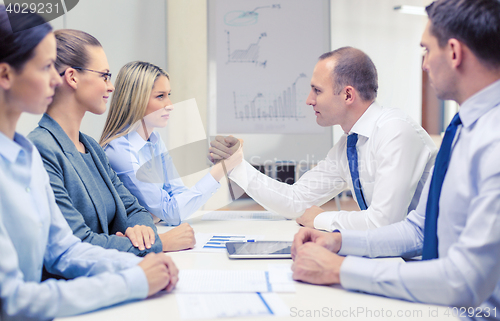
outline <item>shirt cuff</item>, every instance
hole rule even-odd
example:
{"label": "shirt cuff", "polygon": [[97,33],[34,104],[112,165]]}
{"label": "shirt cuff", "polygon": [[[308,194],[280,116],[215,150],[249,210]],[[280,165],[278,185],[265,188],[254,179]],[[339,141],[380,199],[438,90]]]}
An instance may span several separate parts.
{"label": "shirt cuff", "polygon": [[247,191],[248,186],[250,181],[252,181],[252,180],[256,174],[257,173],[259,173],[254,167],[247,162],[248,161],[243,160],[240,164],[233,169],[229,175],[229,178],[240,186],[243,190]]}
{"label": "shirt cuff", "polygon": [[147,297],[149,289],[148,281],[144,272],[141,267],[137,266],[126,270],[121,271],[120,273],[125,279],[129,289],[129,300],[142,299]]}
{"label": "shirt cuff", "polygon": [[208,172],[205,176],[196,183],[196,188],[204,193],[205,192],[209,192],[213,193],[219,189],[220,185],[220,183],[216,181],[214,177],[209,173]]}
{"label": "shirt cuff", "polygon": [[372,288],[373,281],[371,272],[375,270],[375,265],[378,263],[368,258],[363,258],[352,256],[347,256],[343,262],[340,269],[340,283],[342,287],[346,289],[373,293]]}
{"label": "shirt cuff", "polygon": [[335,230],[341,233],[342,239],[342,243],[341,248],[338,253],[338,254],[343,256],[347,255],[366,256],[368,253],[367,235],[366,231],[350,230]]}
{"label": "shirt cuff", "polygon": [[321,213],[315,217],[314,222],[314,228],[328,231],[332,232],[332,222],[335,218],[336,214],[336,212],[323,212]]}

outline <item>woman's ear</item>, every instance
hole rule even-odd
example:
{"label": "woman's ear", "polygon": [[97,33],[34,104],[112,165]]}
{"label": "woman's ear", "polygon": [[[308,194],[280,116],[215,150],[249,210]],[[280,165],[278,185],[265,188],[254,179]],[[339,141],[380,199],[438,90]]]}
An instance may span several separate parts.
{"label": "woman's ear", "polygon": [[67,68],[62,77],[63,81],[63,83],[67,83],[70,87],[76,90],[78,85],[78,76],[75,69],[71,68]]}
{"label": "woman's ear", "polygon": [[11,85],[12,76],[11,74],[13,70],[13,68],[8,64],[4,62],[0,64],[0,88],[6,90],[10,89]]}

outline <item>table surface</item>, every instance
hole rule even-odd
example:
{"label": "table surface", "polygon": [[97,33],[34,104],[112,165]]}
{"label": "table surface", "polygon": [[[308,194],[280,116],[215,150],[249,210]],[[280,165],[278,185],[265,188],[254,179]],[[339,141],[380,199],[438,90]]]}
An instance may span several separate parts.
{"label": "table surface", "polygon": [[[340,285],[332,286],[319,286],[296,282],[296,293],[278,293],[279,297],[285,302],[290,309],[290,317],[227,318],[223,320],[247,320],[310,319],[383,320],[391,319],[396,320],[457,320],[447,314],[451,311],[446,307],[415,303],[373,295],[344,290]],[[175,295],[162,292],[151,298],[145,300],[128,303],[69,318],[61,318],[56,320],[118,320],[122,321],[129,320],[181,320]],[[188,221],[197,233],[220,233],[258,235],[264,235],[266,240],[292,240],[294,235],[300,228],[294,220],[280,221],[207,221],[201,220],[201,212],[197,212]],[[270,260],[266,259],[242,260],[229,259],[225,253],[206,253],[186,251],[166,253],[172,257],[179,269],[188,269],[267,270],[268,264],[292,263],[291,259],[278,259]],[[159,233],[165,232],[169,227],[159,225],[157,229]]]}

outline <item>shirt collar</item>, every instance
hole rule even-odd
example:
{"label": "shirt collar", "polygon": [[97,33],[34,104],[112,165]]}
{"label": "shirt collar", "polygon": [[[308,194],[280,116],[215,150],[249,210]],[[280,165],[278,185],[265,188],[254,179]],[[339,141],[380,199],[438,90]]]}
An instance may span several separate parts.
{"label": "shirt collar", "polygon": [[[145,141],[139,134],[135,129],[134,131],[133,131],[126,135],[129,142],[133,150],[139,151],[140,150],[146,145],[148,141]],[[158,133],[154,131],[150,134],[149,142],[154,145],[158,140]]]}
{"label": "shirt collar", "polygon": [[475,123],[478,119],[489,111],[493,108],[500,105],[500,80],[499,80],[486,87],[469,98],[461,105],[459,112],[460,118],[464,127],[468,127]]}
{"label": "shirt collar", "polygon": [[9,162],[14,163],[18,157],[22,150],[24,150],[29,153],[31,153],[33,149],[31,142],[23,136],[17,133],[14,134],[14,140],[10,139],[2,133],[0,131],[0,146],[2,146],[0,149],[0,155],[7,159]]}
{"label": "shirt collar", "polygon": [[382,114],[383,108],[377,104],[378,103],[373,102],[362,115],[354,125],[349,133],[349,134],[356,133],[359,135],[369,138],[374,129],[376,123],[375,120]]}

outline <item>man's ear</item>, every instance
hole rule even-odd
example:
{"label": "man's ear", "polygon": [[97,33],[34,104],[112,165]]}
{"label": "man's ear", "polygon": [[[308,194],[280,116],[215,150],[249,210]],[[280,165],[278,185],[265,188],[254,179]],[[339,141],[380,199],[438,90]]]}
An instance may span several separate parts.
{"label": "man's ear", "polygon": [[345,103],[349,105],[353,103],[357,94],[353,86],[346,86],[343,91]]}
{"label": "man's ear", "polygon": [[11,88],[12,76],[13,69],[8,63],[2,62],[4,63],[0,63],[0,88],[7,90]]}
{"label": "man's ear", "polygon": [[448,41],[449,58],[451,62],[451,66],[454,68],[458,68],[462,63],[463,56],[463,52],[464,48],[462,43],[458,40],[454,38],[450,38]]}
{"label": "man's ear", "polygon": [[78,77],[75,69],[71,68],[67,68],[62,77],[64,83],[66,83],[72,88],[76,90],[78,86]]}

